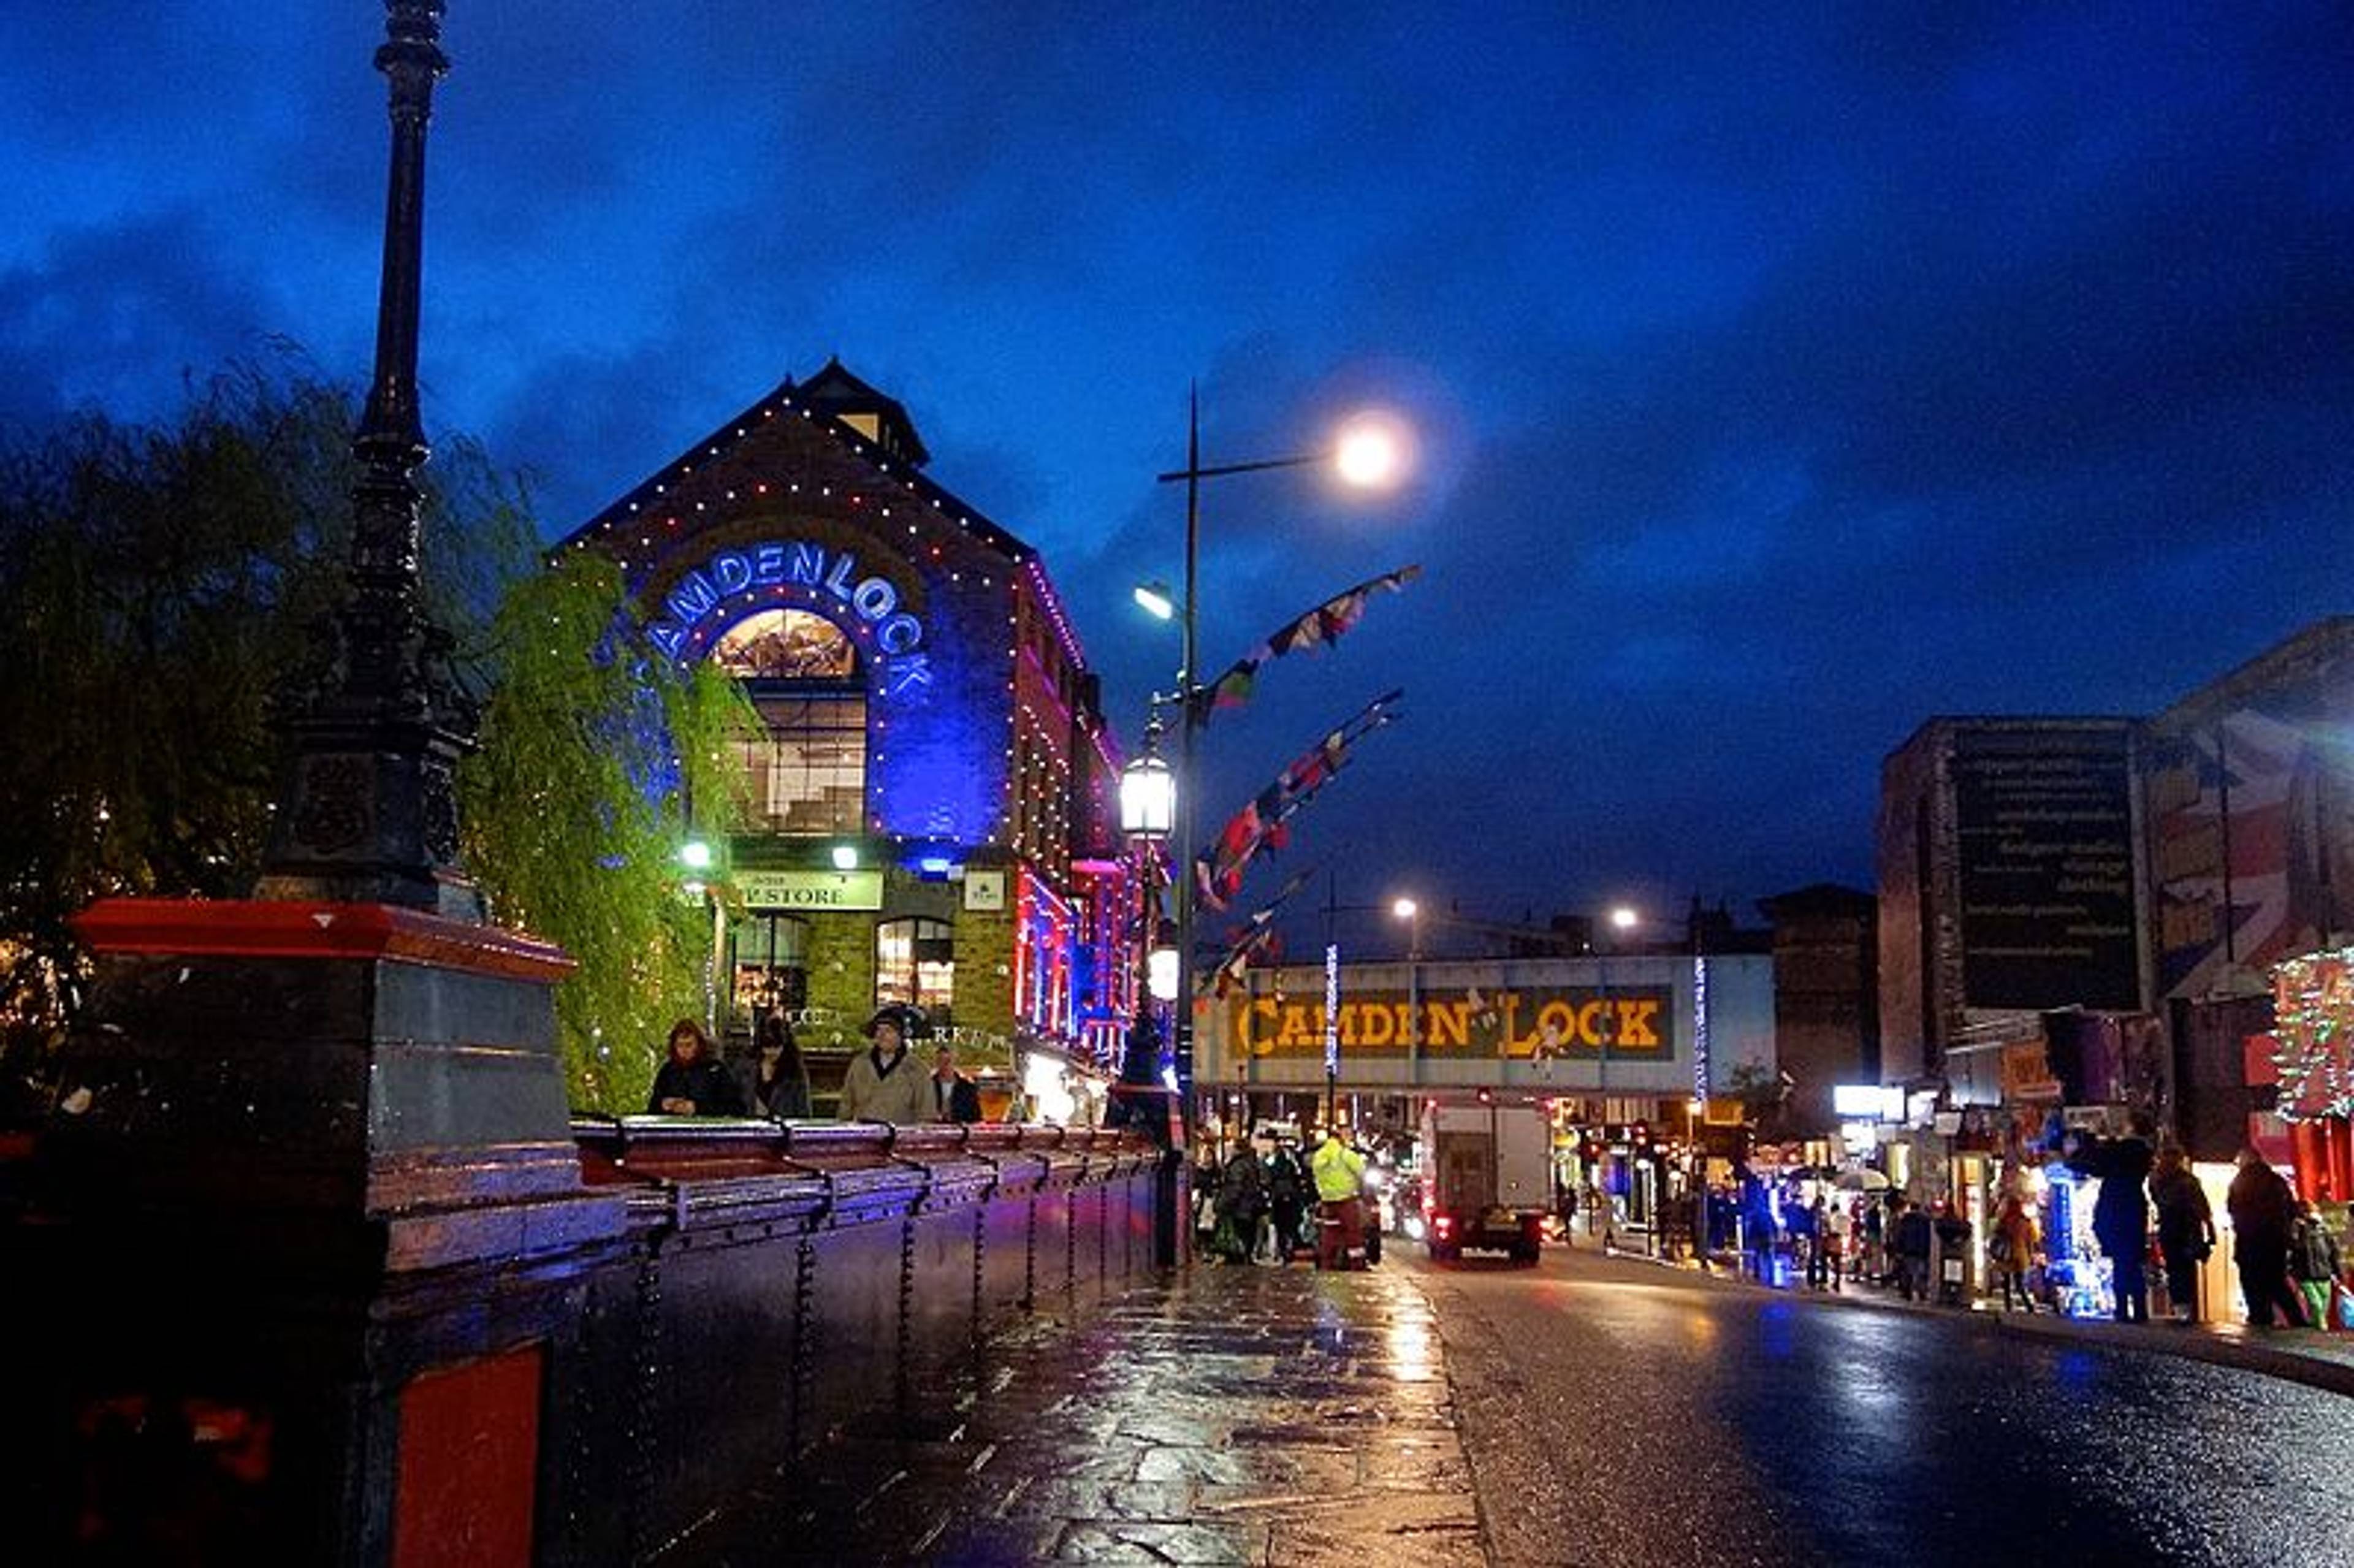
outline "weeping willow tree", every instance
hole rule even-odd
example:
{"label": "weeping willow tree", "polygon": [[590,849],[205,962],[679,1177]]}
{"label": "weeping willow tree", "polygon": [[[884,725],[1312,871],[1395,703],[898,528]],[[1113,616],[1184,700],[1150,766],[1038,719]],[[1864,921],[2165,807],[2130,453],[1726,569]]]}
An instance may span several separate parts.
{"label": "weeping willow tree", "polygon": [[494,620],[490,649],[491,680],[477,751],[462,761],[458,778],[467,868],[483,892],[493,919],[557,942],[579,965],[555,995],[572,1104],[614,1113],[642,1109],[664,1035],[676,1018],[703,1016],[713,933],[707,908],[684,895],[678,852],[690,836],[719,837],[736,827],[746,810],[741,772],[727,764],[727,742],[756,719],[736,684],[706,662],[685,673],[647,651],[614,564],[578,553],[513,587]]}
{"label": "weeping willow tree", "polygon": [[[48,1106],[54,1051],[78,1008],[89,962],[69,922],[93,899],[111,895],[239,897],[252,887],[268,837],[286,736],[270,723],[272,709],[323,679],[325,641],[315,632],[347,591],[355,392],[318,375],[295,346],[191,382],[176,413],[142,423],[85,410],[34,428],[0,428],[0,1125],[37,1118]],[[426,610],[469,649],[511,582],[538,573],[538,546],[523,485],[469,439],[445,436],[422,474]]]}

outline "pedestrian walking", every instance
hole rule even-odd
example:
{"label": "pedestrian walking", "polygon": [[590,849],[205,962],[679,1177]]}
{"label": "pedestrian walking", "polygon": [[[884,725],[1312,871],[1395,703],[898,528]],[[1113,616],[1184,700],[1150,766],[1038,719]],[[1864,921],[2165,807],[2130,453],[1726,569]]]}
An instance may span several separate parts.
{"label": "pedestrian walking", "polygon": [[756,1032],[756,1051],[748,1078],[748,1100],[756,1113],[779,1119],[809,1118],[811,1115],[811,1093],[806,1068],[793,1030],[782,1011],[772,1011],[763,1017]]}
{"label": "pedestrian walking", "polygon": [[958,1068],[952,1046],[944,1042],[938,1048],[930,1087],[934,1120],[955,1124],[969,1124],[979,1122],[981,1114],[977,1085]]}
{"label": "pedestrian walking", "polygon": [[1863,1244],[1858,1277],[1884,1287],[1889,1282],[1889,1268],[1886,1244],[1886,1228],[1889,1203],[1882,1199],[1863,1198],[1859,1200],[1862,1206],[1861,1224]]}
{"label": "pedestrian walking", "polygon": [[1810,1289],[1826,1288],[1825,1258],[1821,1226],[1827,1212],[1824,1201],[1819,1194],[1812,1203],[1796,1206],[1790,1216],[1789,1228],[1794,1253],[1803,1255],[1806,1283]]}
{"label": "pedestrian walking", "polygon": [[1288,1266],[1294,1254],[1304,1242],[1304,1224],[1310,1195],[1309,1177],[1297,1156],[1286,1143],[1278,1140],[1267,1162],[1267,1188],[1275,1246],[1278,1262]]}
{"label": "pedestrian walking", "polygon": [[2233,1255],[2251,1325],[2271,1327],[2277,1312],[2285,1325],[2295,1327],[2302,1320],[2301,1304],[2288,1279],[2287,1262],[2295,1216],[2294,1197],[2286,1182],[2253,1147],[2247,1147],[2238,1155],[2238,1171],[2227,1192],[2226,1207],[2234,1233]]}
{"label": "pedestrian walking", "polygon": [[1348,1268],[1363,1250],[1363,1158],[1351,1148],[1337,1128],[1328,1128],[1310,1163],[1321,1211],[1319,1243],[1319,1266],[1327,1269]]}
{"label": "pedestrian walking", "polygon": [[2148,1189],[2155,1213],[2159,1254],[2166,1280],[2170,1316],[2179,1322],[2197,1322],[2199,1267],[2211,1255],[2216,1239],[2211,1206],[2200,1183],[2189,1168],[2184,1150],[2171,1143],[2159,1150]]}
{"label": "pedestrian walking", "polygon": [[648,1113],[679,1116],[743,1116],[749,1113],[739,1081],[721,1062],[702,1025],[691,1018],[681,1018],[673,1025],[667,1037],[665,1058],[655,1076],[649,1097]]}
{"label": "pedestrian walking", "polygon": [[2029,1277],[2038,1254],[2037,1227],[2020,1193],[2007,1192],[1999,1208],[1988,1244],[1988,1263],[1999,1283],[2005,1310],[2012,1308],[2015,1295],[2019,1308],[2031,1314],[2034,1308]]}
{"label": "pedestrian walking", "polygon": [[1763,1181],[1752,1174],[1744,1178],[1743,1191],[1744,1237],[1755,1278],[1769,1285],[1775,1283],[1774,1260],[1778,1248],[1779,1225],[1770,1192]]}
{"label": "pedestrian walking", "polygon": [[1847,1204],[1833,1199],[1818,1218],[1818,1240],[1825,1254],[1829,1288],[1840,1293],[1852,1238],[1852,1220]]}
{"label": "pedestrian walking", "polygon": [[1925,1210],[1901,1198],[1891,1201],[1894,1216],[1890,1244],[1902,1296],[1907,1300],[1927,1299],[1930,1260],[1934,1234],[1930,1217]]}
{"label": "pedestrian walking", "polygon": [[915,1062],[907,1042],[928,1032],[928,1022],[914,1007],[895,1003],[878,1009],[863,1028],[870,1042],[869,1049],[853,1055],[845,1071],[839,1104],[839,1119],[884,1121],[901,1126],[926,1123],[933,1118],[933,1098],[922,1069]]}
{"label": "pedestrian walking", "polygon": [[2149,1118],[2137,1111],[2132,1118],[2127,1137],[2109,1141],[2086,1135],[2067,1147],[2066,1163],[2075,1171],[2100,1180],[2093,1217],[2094,1235],[2112,1265],[2115,1321],[2147,1321],[2147,1259],[2149,1242],[2149,1209],[2145,1187],[2153,1169]]}
{"label": "pedestrian walking", "polygon": [[1229,1262],[1246,1263],[1252,1262],[1257,1247],[1258,1232],[1266,1214],[1265,1171],[1257,1151],[1246,1141],[1230,1156],[1222,1171],[1218,1197],[1219,1228],[1225,1239],[1224,1252]]}
{"label": "pedestrian walking", "polygon": [[2288,1257],[2289,1272],[2305,1301],[2307,1324],[2326,1330],[2330,1324],[2329,1312],[2332,1283],[2338,1279],[2340,1266],[2338,1243],[2311,1202],[2300,1199],[2296,1205]]}

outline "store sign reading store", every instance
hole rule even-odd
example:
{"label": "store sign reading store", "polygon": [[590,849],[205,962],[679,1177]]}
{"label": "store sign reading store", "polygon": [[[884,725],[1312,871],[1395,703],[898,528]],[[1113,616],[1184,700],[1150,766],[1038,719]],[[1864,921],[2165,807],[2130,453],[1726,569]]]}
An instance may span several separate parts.
{"label": "store sign reading store", "polygon": [[766,541],[714,553],[702,566],[686,570],[665,596],[663,607],[668,617],[648,627],[648,639],[668,657],[677,661],[705,623],[714,619],[726,598],[758,588],[797,587],[832,597],[871,629],[874,641],[882,655],[882,690],[894,695],[932,683],[928,656],[922,650],[924,625],[916,616],[899,608],[898,588],[880,575],[860,576],[855,556],[803,541]]}
{"label": "store sign reading store", "polygon": [[[1394,991],[1365,991],[1344,997],[1336,1008],[1340,1054],[1404,1054],[1411,1050],[1428,1054],[1592,1060],[1606,1055],[1629,1059],[1664,1059],[1673,1052],[1672,992],[1663,988],[1612,988],[1606,990],[1532,988],[1497,991],[1424,992],[1414,998]],[[1236,1018],[1241,1049],[1251,1055],[1311,1055],[1324,1049],[1328,1008],[1316,1002],[1269,996],[1252,999]]]}
{"label": "store sign reading store", "polygon": [[735,889],[746,906],[753,909],[825,910],[878,910],[883,906],[884,875],[880,870],[842,871],[737,871],[733,879]]}

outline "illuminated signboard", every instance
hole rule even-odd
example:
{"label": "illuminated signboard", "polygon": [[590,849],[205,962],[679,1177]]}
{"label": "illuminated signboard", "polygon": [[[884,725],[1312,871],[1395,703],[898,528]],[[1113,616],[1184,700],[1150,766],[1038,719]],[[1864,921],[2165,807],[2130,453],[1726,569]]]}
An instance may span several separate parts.
{"label": "illuminated signboard", "polygon": [[[1340,1053],[1356,1056],[1400,1057],[1416,1052],[1429,1057],[1665,1061],[1674,1057],[1676,1024],[1672,991],[1665,987],[1521,987],[1511,989],[1405,991],[1371,989],[1351,990],[1334,1011]],[[1328,1009],[1319,1001],[1265,995],[1252,1000],[1238,1014],[1239,1049],[1253,1056],[1320,1055],[1325,1048]]]}
{"label": "illuminated signboard", "polygon": [[855,555],[807,541],[764,541],[719,551],[681,575],[663,598],[661,618],[647,627],[647,637],[665,656],[684,662],[699,647],[699,640],[726,618],[720,613],[726,599],[758,589],[799,590],[809,598],[829,598],[848,609],[880,653],[881,691],[892,694],[932,683],[928,657],[921,649],[925,634],[922,621],[901,607],[900,589],[886,577],[873,574],[862,576]]}
{"label": "illuminated signboard", "polygon": [[747,906],[754,909],[878,910],[883,907],[884,874],[880,870],[838,871],[779,870],[775,871],[737,871],[732,885]]}

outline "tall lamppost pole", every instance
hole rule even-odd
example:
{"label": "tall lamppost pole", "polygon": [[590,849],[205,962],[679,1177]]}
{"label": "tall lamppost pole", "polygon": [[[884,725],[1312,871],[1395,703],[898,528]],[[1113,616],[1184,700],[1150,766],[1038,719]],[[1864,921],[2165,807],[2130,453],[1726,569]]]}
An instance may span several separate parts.
{"label": "tall lamppost pole", "polygon": [[447,636],[427,624],[419,604],[420,491],[414,475],[429,456],[417,397],[426,136],[434,84],[449,69],[438,43],[444,0],[387,0],[387,37],[374,61],[388,79],[391,145],[373,382],[352,448],[361,471],[351,491],[350,597],[338,617],[340,667],[335,681],[289,725],[295,753],[264,860],[260,897],[395,904],[479,919],[480,899],[457,869],[459,840],[453,772],[472,722],[468,704],[445,676]]}
{"label": "tall lamppost pole", "polygon": [[1204,466],[1201,460],[1198,387],[1189,387],[1187,454],[1184,468],[1156,474],[1156,482],[1185,485],[1185,537],[1182,602],[1176,607],[1181,623],[1180,717],[1177,776],[1176,846],[1177,1004],[1173,1045],[1179,1090],[1189,1126],[1193,1116],[1195,889],[1193,865],[1198,839],[1198,734],[1206,716],[1198,661],[1200,490],[1202,481],[1247,473],[1334,463],[1345,482],[1368,487],[1385,483],[1395,474],[1401,461],[1396,434],[1384,421],[1361,420],[1343,432],[1337,445],[1286,456]]}

